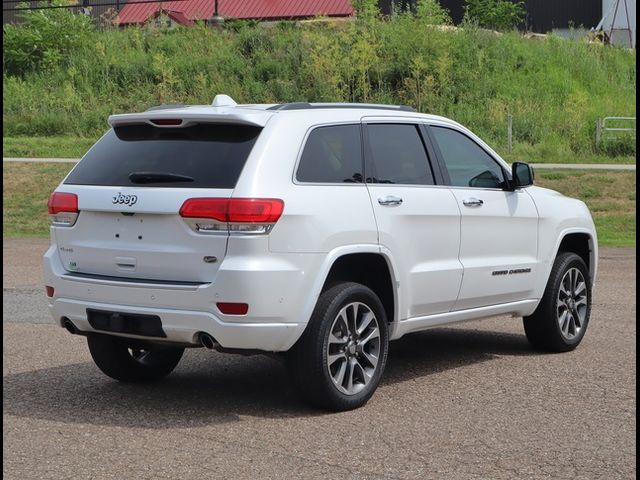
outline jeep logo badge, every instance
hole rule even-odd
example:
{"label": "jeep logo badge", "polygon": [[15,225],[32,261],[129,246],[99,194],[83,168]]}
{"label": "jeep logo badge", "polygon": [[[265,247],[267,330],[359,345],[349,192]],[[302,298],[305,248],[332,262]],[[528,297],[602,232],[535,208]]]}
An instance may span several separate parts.
{"label": "jeep logo badge", "polygon": [[135,195],[124,195],[120,192],[119,192],[113,197],[112,202],[114,204],[121,204],[125,205],[130,206],[134,205],[137,201],[137,196]]}

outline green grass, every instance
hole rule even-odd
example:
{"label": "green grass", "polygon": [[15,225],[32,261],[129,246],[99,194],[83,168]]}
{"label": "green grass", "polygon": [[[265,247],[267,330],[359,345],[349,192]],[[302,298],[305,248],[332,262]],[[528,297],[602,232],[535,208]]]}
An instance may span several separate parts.
{"label": "green grass", "polygon": [[577,154],[572,152],[552,152],[543,149],[527,148],[520,148],[516,145],[512,154],[505,153],[504,149],[497,148],[498,153],[501,154],[502,158],[511,163],[515,161],[524,161],[530,163],[585,164],[623,164],[632,165],[636,164],[636,155],[622,156],[611,156],[594,153]]}
{"label": "green grass", "polygon": [[3,163],[3,236],[15,237],[48,236],[48,229],[47,201],[50,194],[62,180],[74,165],[70,164],[42,163],[10,163]]}
{"label": "green grass", "polygon": [[[21,136],[17,137],[3,137],[3,157],[52,158],[81,158],[98,138],[64,137],[60,136],[48,137],[32,137]],[[524,161],[532,163],[574,163],[597,164],[636,164],[636,156],[610,156],[594,154],[579,155],[568,153],[561,155],[551,155],[547,152],[529,148],[519,148],[517,145],[513,154],[506,154],[498,149],[505,159],[511,162],[516,161]]]}
{"label": "green grass", "polygon": [[[607,115],[636,116],[636,50],[610,48],[549,36],[546,40],[532,41],[514,32],[500,35],[472,28],[442,30],[429,24],[428,20],[400,14],[388,20],[369,19],[345,22],[285,23],[270,26],[229,22],[222,31],[201,26],[174,29],[132,28],[99,31],[68,29],[58,32],[55,25],[47,27],[47,37],[37,45],[39,57],[31,54],[33,33],[10,27],[8,40],[4,40],[3,101],[3,151],[77,156],[74,141],[53,140],[50,149],[38,140],[30,141],[21,137],[96,138],[106,130],[105,122],[109,114],[144,110],[161,103],[209,104],[216,93],[227,93],[239,102],[343,101],[408,104],[423,112],[445,115],[469,127],[502,154],[506,152],[507,117],[513,115],[514,151],[508,158],[552,163],[579,162],[635,163],[636,146],[631,140],[607,144],[596,150],[594,143],[596,119]],[[81,41],[55,44],[70,35],[82,35]]]}
{"label": "green grass", "polygon": [[[536,180],[537,185],[553,189],[570,196],[583,199],[592,211],[596,225],[601,246],[635,246],[636,238],[636,172],[602,172],[567,170],[538,170]],[[46,236],[48,232],[48,221],[46,207],[48,197],[74,165],[67,164],[14,163],[10,162],[3,165],[3,236],[17,237],[30,236]]]}
{"label": "green grass", "polygon": [[3,137],[3,157],[49,158],[81,158],[97,139],[93,138],[67,137]]}
{"label": "green grass", "polygon": [[597,230],[600,246],[636,246],[636,172],[603,171],[558,170],[547,170],[537,169],[536,174],[536,184],[585,201],[591,210]]}

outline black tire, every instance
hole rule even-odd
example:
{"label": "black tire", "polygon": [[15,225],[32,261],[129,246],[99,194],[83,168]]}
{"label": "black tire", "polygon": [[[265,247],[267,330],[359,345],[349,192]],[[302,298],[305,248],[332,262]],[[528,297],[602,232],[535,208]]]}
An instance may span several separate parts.
{"label": "black tire", "polygon": [[[530,316],[523,318],[524,328],[528,341],[538,350],[553,352],[565,352],[575,349],[580,343],[585,335],[589,320],[591,309],[591,280],[588,269],[584,261],[578,255],[568,252],[560,252],[556,258],[544,293],[539,305],[534,313]],[[567,297],[560,293],[562,281],[570,270],[575,272],[574,268],[578,270],[581,274],[585,284],[586,308],[580,311],[584,313],[584,319],[579,322],[579,330],[576,326],[573,331],[573,336],[569,338],[570,332],[563,333],[560,323],[561,314],[567,309],[572,320],[575,313],[577,319],[577,311],[567,306],[563,308],[560,296]],[[563,322],[563,326],[569,324]]]}
{"label": "black tire", "polygon": [[94,361],[100,370],[108,376],[118,381],[136,383],[158,381],[172,372],[179,362],[184,352],[184,348],[159,346],[140,348],[131,345],[131,340],[121,337],[99,334],[90,334],[87,338],[89,350]]}
{"label": "black tire", "polygon": [[[321,294],[304,334],[287,355],[287,362],[297,391],[303,399],[314,406],[333,411],[344,411],[354,409],[364,405],[371,398],[379,383],[385,367],[388,353],[388,323],[382,303],[373,291],[359,283],[343,282],[332,286]],[[348,373],[344,373],[347,387],[354,384],[359,391],[349,394],[342,391],[330,374],[331,367],[327,365],[329,345],[329,337],[332,327],[337,328],[338,316],[343,308],[353,304],[360,304],[350,318],[361,318],[360,326],[365,325],[364,316],[369,308],[375,317],[361,334],[357,332],[359,320],[354,320],[356,334],[353,341],[348,343],[357,354],[348,347],[340,351],[344,357],[338,360],[345,363],[345,369]],[[366,361],[371,351],[367,345],[372,345],[375,350],[377,362],[374,366]],[[368,381],[364,382],[365,370],[362,365],[372,368]],[[353,381],[350,385],[346,377],[350,373]],[[366,337],[373,338],[375,342],[367,343]],[[367,349],[367,356],[361,349]]]}

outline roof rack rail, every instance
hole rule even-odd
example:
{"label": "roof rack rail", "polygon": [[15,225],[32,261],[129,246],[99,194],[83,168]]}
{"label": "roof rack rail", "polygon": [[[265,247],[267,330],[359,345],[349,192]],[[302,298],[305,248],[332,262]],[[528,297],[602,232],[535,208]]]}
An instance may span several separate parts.
{"label": "roof rack rail", "polygon": [[151,111],[168,109],[183,108],[188,105],[180,104],[160,104],[162,105],[153,106],[147,109],[146,111]]}
{"label": "roof rack rail", "polygon": [[413,107],[402,105],[388,105],[368,104],[346,103],[313,104],[305,102],[295,102],[293,103],[288,103],[280,104],[267,108],[267,110],[274,110],[278,111],[291,110],[322,109],[345,109],[364,108],[384,110],[402,111],[411,112],[417,112]]}

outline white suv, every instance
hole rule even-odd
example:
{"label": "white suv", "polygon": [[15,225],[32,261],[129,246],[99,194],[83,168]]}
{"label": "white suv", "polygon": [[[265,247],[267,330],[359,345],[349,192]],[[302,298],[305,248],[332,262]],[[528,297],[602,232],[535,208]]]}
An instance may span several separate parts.
{"label": "white suv", "polygon": [[536,348],[563,352],[577,347],[584,335],[590,316],[591,290],[597,271],[597,238],[591,216],[585,203],[533,185],[533,172],[527,164],[515,163],[511,169],[490,147],[464,127],[448,119],[414,112],[406,107],[357,104],[322,104],[240,105],[220,94],[211,106],[164,106],[141,113],[110,116],[110,129],[67,176],[50,198],[51,246],[43,257],[49,307],[56,321],[71,332],[87,336],[91,356],[102,372],[121,381],[147,381],[161,378],[173,371],[186,347],[201,347],[236,353],[285,352],[297,387],[303,397],[322,408],[341,410],[362,406],[376,390],[387,360],[388,342],[409,333],[455,322],[505,314],[524,317],[525,335]]}

